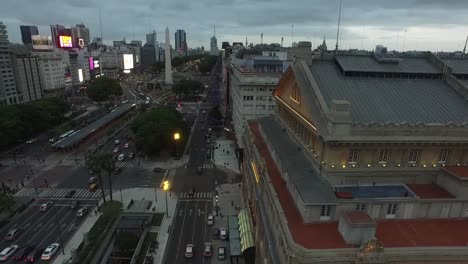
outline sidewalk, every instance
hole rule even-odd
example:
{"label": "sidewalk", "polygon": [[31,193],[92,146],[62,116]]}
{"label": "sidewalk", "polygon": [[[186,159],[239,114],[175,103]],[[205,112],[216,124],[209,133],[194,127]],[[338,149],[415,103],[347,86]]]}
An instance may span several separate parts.
{"label": "sidewalk", "polygon": [[220,167],[228,169],[238,174],[240,173],[238,160],[235,153],[235,143],[231,140],[216,140],[215,145],[214,154],[212,159],[213,163]]}
{"label": "sidewalk", "polygon": [[[122,198],[123,208],[126,209],[131,200],[147,200],[152,201],[152,205],[150,209],[145,212],[152,213],[166,213],[166,201],[165,199],[166,195],[164,191],[158,189],[155,198],[155,191],[151,188],[133,188],[120,191],[114,191],[113,195],[115,199],[120,201],[121,196]],[[59,254],[57,256],[53,263],[56,264],[61,264],[65,261],[71,258],[71,250],[76,249],[83,239],[83,234],[89,231],[100,215],[97,216],[93,213],[94,207],[88,215],[87,219],[83,223],[77,230],[71,239],[66,243],[65,250],[65,255]],[[175,195],[171,193],[168,193],[167,198],[168,198],[167,203],[169,211],[169,218],[165,216],[159,228],[159,233],[158,238],[159,246],[155,256],[155,263],[161,263],[167,242],[168,238],[168,231],[169,227],[172,223],[174,213],[177,203],[177,199]],[[154,212],[151,209],[155,206],[156,208]],[[154,201],[156,197],[157,202]]]}

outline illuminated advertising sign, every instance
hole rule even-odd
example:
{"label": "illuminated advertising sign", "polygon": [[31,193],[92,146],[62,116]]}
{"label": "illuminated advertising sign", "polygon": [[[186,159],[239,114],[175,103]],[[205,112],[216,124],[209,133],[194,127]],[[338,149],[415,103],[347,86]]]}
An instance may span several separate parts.
{"label": "illuminated advertising sign", "polygon": [[95,59],[94,62],[94,67],[95,69],[100,67],[100,61],[97,59]]}
{"label": "illuminated advertising sign", "polygon": [[53,48],[52,36],[39,35],[33,35],[31,36],[32,44],[32,48],[35,50],[52,50]]}
{"label": "illuminated advertising sign", "polygon": [[83,77],[83,70],[82,69],[78,69],[78,72],[79,82],[83,82],[84,78]]}
{"label": "illuminated advertising sign", "polygon": [[94,61],[93,57],[89,57],[89,66],[90,70],[94,70]]}
{"label": "illuminated advertising sign", "polygon": [[60,47],[65,48],[72,48],[73,46],[72,41],[72,37],[70,36],[59,36]]}
{"label": "illuminated advertising sign", "polygon": [[78,44],[79,48],[83,48],[84,46],[84,40],[81,38],[78,39]]}
{"label": "illuminated advertising sign", "polygon": [[133,55],[134,54],[123,54],[124,68],[124,70],[129,70],[134,68]]}

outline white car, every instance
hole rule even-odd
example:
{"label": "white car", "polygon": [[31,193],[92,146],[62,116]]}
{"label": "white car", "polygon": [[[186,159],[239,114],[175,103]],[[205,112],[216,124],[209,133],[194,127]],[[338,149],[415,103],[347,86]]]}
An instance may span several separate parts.
{"label": "white car", "polygon": [[33,143],[38,139],[36,138],[32,138],[26,141],[28,142],[25,143],[29,144]]}
{"label": "white car", "polygon": [[124,148],[128,148],[129,147],[129,143],[125,143],[124,146]]}
{"label": "white car", "polygon": [[122,162],[123,161],[125,160],[125,154],[121,153],[123,154],[119,154],[118,157],[118,161]]}
{"label": "white car", "polygon": [[45,203],[40,206],[40,211],[42,212],[46,212],[51,206],[52,208],[53,202],[51,201],[49,201]]}
{"label": "white car", "polygon": [[50,260],[58,250],[60,248],[60,244],[56,243],[54,243],[52,244],[46,248],[41,256],[41,260]]}
{"label": "white car", "polygon": [[76,214],[77,217],[81,217],[85,215],[86,215],[87,211],[87,208],[85,207],[83,207],[79,209]]}
{"label": "white car", "polygon": [[0,259],[1,261],[5,261],[16,252],[19,246],[17,245],[12,245],[6,248],[1,252],[0,253]]}
{"label": "white car", "polygon": [[119,145],[120,143],[120,139],[119,141],[118,139],[114,141],[115,146],[116,145]]}
{"label": "white car", "polygon": [[207,225],[210,226],[214,224],[214,218],[213,214],[209,214],[207,220]]}
{"label": "white car", "polygon": [[117,153],[120,152],[120,149],[117,147],[113,149],[113,153]]}
{"label": "white car", "polygon": [[187,258],[191,258],[193,257],[194,245],[192,244],[188,244],[186,245],[185,256]]}

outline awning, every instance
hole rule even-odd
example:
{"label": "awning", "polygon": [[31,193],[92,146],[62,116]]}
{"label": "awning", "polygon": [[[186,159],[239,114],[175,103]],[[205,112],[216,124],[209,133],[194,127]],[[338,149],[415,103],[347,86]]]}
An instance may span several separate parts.
{"label": "awning", "polygon": [[240,235],[241,251],[243,252],[247,249],[256,245],[255,244],[253,233],[253,226],[251,216],[249,211],[248,208],[245,208],[239,211],[238,217],[239,231]]}
{"label": "awning", "polygon": [[229,239],[230,256],[241,256],[241,245],[239,232],[238,217],[236,216],[228,216]]}

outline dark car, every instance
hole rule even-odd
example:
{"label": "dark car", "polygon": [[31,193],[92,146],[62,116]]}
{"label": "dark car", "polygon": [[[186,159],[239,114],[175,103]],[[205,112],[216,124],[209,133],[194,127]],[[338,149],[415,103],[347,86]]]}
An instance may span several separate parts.
{"label": "dark car", "polygon": [[12,259],[16,260],[17,261],[26,260],[27,256],[34,250],[34,247],[32,246],[28,246],[23,249],[18,250],[13,256]]}
{"label": "dark car", "polygon": [[214,228],[212,232],[213,236],[213,239],[219,239],[220,237],[220,232],[219,228]]}
{"label": "dark car", "polygon": [[122,170],[122,168],[120,167],[116,167],[113,172],[115,174],[119,174]]}
{"label": "dark car", "polygon": [[80,204],[80,201],[78,200],[73,201],[70,205],[71,210],[72,209],[76,209]]}
{"label": "dark car", "polygon": [[21,232],[22,231],[21,228],[14,228],[9,231],[5,237],[5,240],[10,241],[15,239]]}
{"label": "dark car", "polygon": [[70,198],[73,197],[73,196],[76,192],[76,190],[71,190],[67,192],[65,196],[66,198]]}
{"label": "dark car", "polygon": [[203,171],[202,167],[198,166],[200,167],[197,167],[197,174],[201,175],[203,172]]}
{"label": "dark car", "polygon": [[38,248],[40,249],[36,249],[30,252],[24,260],[27,263],[34,263],[38,260],[40,260],[41,256],[44,251],[44,248]]}
{"label": "dark car", "polygon": [[165,172],[166,170],[162,168],[157,167],[153,169],[153,172]]}

